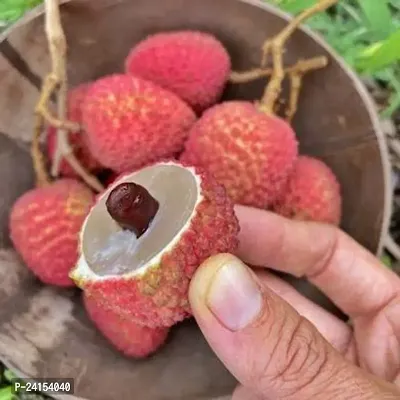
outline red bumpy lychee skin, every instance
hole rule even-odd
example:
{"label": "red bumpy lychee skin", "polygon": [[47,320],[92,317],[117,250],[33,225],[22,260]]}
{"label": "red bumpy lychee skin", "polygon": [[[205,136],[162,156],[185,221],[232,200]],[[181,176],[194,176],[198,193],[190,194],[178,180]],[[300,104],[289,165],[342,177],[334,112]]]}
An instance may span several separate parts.
{"label": "red bumpy lychee skin", "polygon": [[68,275],[70,271],[75,265],[78,258],[78,240],[80,229],[85,218],[94,202],[94,196],[88,188],[79,182],[71,179],[62,179],[48,186],[31,190],[19,198],[13,206],[10,216],[10,236],[15,248],[31,271],[44,283],[67,288],[75,285]]}
{"label": "red bumpy lychee skin", "polygon": [[[98,161],[92,156],[87,144],[87,137],[85,131],[79,131],[81,132],[70,133],[68,137],[70,144],[75,155],[85,169],[91,172],[98,172],[102,167]],[[81,107],[90,84],[83,84],[70,90],[68,97],[68,119],[79,124],[82,124],[82,118]],[[53,161],[53,159],[57,143],[56,129],[53,127],[49,127],[47,137],[47,152],[50,160]],[[72,167],[64,160],[62,160],[60,166],[60,175],[66,177],[78,178],[78,175]]]}
{"label": "red bumpy lychee skin", "polygon": [[216,103],[220,98],[231,71],[231,63],[229,54],[221,42],[212,35],[204,32],[194,31],[177,31],[154,34],[148,37],[133,48],[126,61],[126,72],[150,80],[175,93],[189,104],[199,114]]}
{"label": "red bumpy lychee skin", "polygon": [[298,147],[295,133],[287,123],[278,117],[261,113],[251,102],[232,101],[219,104],[206,111],[203,115],[194,125],[191,130],[180,160],[186,162],[203,167],[225,186],[229,195],[235,203],[260,208],[268,208],[278,196],[291,171],[298,154]]}
{"label": "red bumpy lychee skin", "polygon": [[339,226],[341,218],[341,207],[342,203],[341,199],[340,186],[334,174],[331,170],[324,162],[309,156],[300,156],[295,164],[294,170],[281,197],[274,208],[276,212],[286,217],[299,220],[304,220],[327,223]]}
{"label": "red bumpy lychee skin", "polygon": [[[191,167],[200,183],[201,201],[196,205],[196,210],[185,230],[171,246],[161,252],[143,274],[120,276],[97,279],[87,276],[76,268],[71,274],[76,283],[89,295],[93,296],[103,307],[112,309],[120,315],[134,320],[138,323],[151,327],[163,326],[168,327],[192,315],[188,299],[188,290],[190,281],[197,268],[209,257],[216,254],[233,251],[237,248],[238,242],[239,224],[234,211],[234,206],[222,185],[201,169]],[[122,181],[118,180],[114,185],[118,185]],[[180,163],[175,165],[184,165]]]}
{"label": "red bumpy lychee skin", "polygon": [[106,309],[89,296],[83,295],[83,299],[84,305],[89,317],[97,328],[110,343],[119,351],[128,357],[139,358],[145,358],[157,352],[163,345],[168,337],[169,329],[164,327],[155,328],[151,328],[139,325],[131,320],[122,317],[110,310]]}
{"label": "red bumpy lychee skin", "polygon": [[83,121],[88,134],[88,144],[93,155],[106,167],[119,173],[134,170],[151,162],[170,157],[182,150],[190,128],[196,119],[194,112],[185,102],[172,93],[148,81],[128,75],[121,74],[105,77],[93,83],[89,89],[83,107]]}

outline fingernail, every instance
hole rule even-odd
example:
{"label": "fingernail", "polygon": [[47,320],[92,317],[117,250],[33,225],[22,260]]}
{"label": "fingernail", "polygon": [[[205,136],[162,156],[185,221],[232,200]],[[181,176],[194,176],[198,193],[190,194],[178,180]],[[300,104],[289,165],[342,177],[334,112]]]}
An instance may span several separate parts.
{"label": "fingernail", "polygon": [[261,310],[262,304],[262,296],[258,286],[254,280],[247,267],[238,259],[234,259],[220,268],[214,277],[207,294],[207,305],[210,310],[225,327],[233,331],[241,330],[247,326],[257,317]]}

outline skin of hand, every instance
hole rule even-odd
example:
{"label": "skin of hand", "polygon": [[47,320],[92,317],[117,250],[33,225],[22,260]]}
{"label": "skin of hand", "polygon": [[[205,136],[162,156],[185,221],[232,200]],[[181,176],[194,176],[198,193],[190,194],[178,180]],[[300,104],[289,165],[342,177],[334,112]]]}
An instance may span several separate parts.
{"label": "skin of hand", "polygon": [[[197,271],[191,283],[189,297],[196,321],[213,350],[240,384],[233,394],[233,400],[334,400],[400,399],[400,278],[360,245],[337,228],[323,224],[290,220],[266,211],[237,206],[236,211],[241,226],[240,245],[236,255],[220,254],[207,259]],[[289,285],[266,270],[266,267],[307,279],[325,293],[351,319],[351,326],[305,298]],[[247,265],[258,266],[250,269]]]}

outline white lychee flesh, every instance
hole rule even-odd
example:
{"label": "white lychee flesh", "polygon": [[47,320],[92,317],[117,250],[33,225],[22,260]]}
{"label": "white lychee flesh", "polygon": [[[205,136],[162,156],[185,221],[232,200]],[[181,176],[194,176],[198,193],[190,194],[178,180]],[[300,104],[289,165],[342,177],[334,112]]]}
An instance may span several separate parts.
{"label": "white lychee flesh", "polygon": [[[187,230],[196,214],[196,207],[202,200],[200,184],[200,179],[193,168],[187,167],[171,162],[164,162],[147,167],[131,174],[126,175],[114,182],[99,198],[86,219],[83,225],[80,236],[80,245],[81,255],[76,268],[72,274],[73,278],[84,279],[103,279],[115,276],[138,274],[145,272],[146,266],[158,263],[163,253],[174,247],[183,233]],[[106,202],[111,191],[118,185],[127,182],[133,182],[145,187],[148,191],[159,203],[159,208],[147,231],[137,239],[133,232],[122,229],[112,218],[107,211]]]}

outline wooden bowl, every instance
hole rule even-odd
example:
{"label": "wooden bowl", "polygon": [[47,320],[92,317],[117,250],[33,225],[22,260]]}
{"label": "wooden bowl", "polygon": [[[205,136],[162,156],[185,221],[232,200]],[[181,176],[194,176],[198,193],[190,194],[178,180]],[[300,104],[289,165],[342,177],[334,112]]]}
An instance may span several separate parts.
{"label": "wooden bowl", "polygon": [[[0,355],[2,360],[23,377],[67,377],[75,379],[75,396],[95,400],[125,399],[132,398],[143,400],[211,399],[229,395],[237,383],[210,350],[194,322],[188,321],[175,327],[168,343],[158,354],[148,360],[136,361],[124,358],[111,347],[88,320],[82,308],[78,291],[45,287],[31,275],[12,248],[8,236],[7,223],[10,207],[19,195],[33,186],[33,175],[28,149],[32,128],[32,111],[38,97],[40,84],[49,67],[47,44],[44,36],[43,9],[37,8],[0,37],[0,163]],[[359,80],[318,36],[306,30],[299,30],[289,42],[285,63],[291,63],[300,58],[324,54],[330,58],[330,67],[309,75],[305,81],[298,114],[294,122],[303,153],[318,156],[328,163],[337,175],[342,185],[344,202],[343,229],[372,252],[379,252],[390,214],[389,165],[384,140],[372,102]],[[63,3],[62,16],[69,44],[69,78],[72,86],[123,69],[123,61],[130,47],[149,34],[157,31],[194,28],[212,32],[226,45],[232,57],[234,69],[241,70],[256,66],[260,59],[260,47],[265,38],[277,33],[284,25],[289,17],[269,6],[247,0],[73,0]],[[263,80],[246,85],[227,87],[225,98],[253,100],[260,97],[263,89]],[[291,279],[292,283],[304,293],[328,309],[332,309],[332,304],[305,281]]]}

